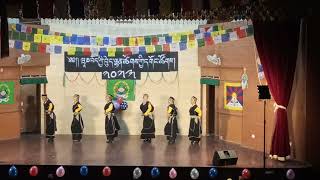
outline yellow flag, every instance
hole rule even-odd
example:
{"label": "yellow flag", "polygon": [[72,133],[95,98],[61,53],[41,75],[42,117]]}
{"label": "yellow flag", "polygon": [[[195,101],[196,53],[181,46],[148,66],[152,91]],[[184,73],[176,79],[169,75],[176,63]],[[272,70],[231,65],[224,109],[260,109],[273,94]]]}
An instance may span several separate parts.
{"label": "yellow flag", "polygon": [[34,34],[34,42],[39,43],[41,43],[42,38],[42,34]]}
{"label": "yellow flag", "polygon": [[139,46],[144,45],[144,37],[137,37],[137,41]]}
{"label": "yellow flag", "polygon": [[51,40],[51,43],[58,44],[63,44],[63,36],[54,36],[53,40]]}
{"label": "yellow flag", "polygon": [[146,51],[147,53],[151,53],[155,52],[155,46],[153,45],[150,45],[146,46]]}
{"label": "yellow flag", "polygon": [[37,34],[43,34],[43,29],[37,29]]}
{"label": "yellow flag", "polygon": [[111,57],[115,57],[116,48],[112,47],[110,47],[106,50],[108,50],[108,56]]}
{"label": "yellow flag", "polygon": [[193,41],[188,41],[188,45],[187,43],[188,48],[195,48],[196,47],[195,40],[191,40]]}
{"label": "yellow flag", "polygon": [[76,47],[72,46],[68,48],[67,54],[70,55],[75,55],[76,49]]}
{"label": "yellow flag", "polygon": [[16,30],[16,24],[13,24],[10,26],[12,30]]}
{"label": "yellow flag", "polygon": [[134,37],[130,37],[129,40],[129,46],[135,46],[136,44],[136,38]]}
{"label": "yellow flag", "polygon": [[31,43],[29,42],[23,42],[23,47],[21,48],[25,51],[30,51],[30,49]]}
{"label": "yellow flag", "polygon": [[72,33],[66,33],[66,36],[70,36],[68,37],[72,36]]}
{"label": "yellow flag", "polygon": [[99,36],[98,37],[97,35],[96,40],[97,45],[103,45],[103,37]]}
{"label": "yellow flag", "polygon": [[178,34],[174,34],[172,37],[173,43],[177,43],[180,42],[181,36]]}
{"label": "yellow flag", "polygon": [[211,36],[214,37],[219,35],[219,31],[213,31],[212,33],[211,31]]}
{"label": "yellow flag", "polygon": [[218,25],[218,29],[219,31],[222,30],[223,30],[223,29],[222,25]]}
{"label": "yellow flag", "polygon": [[218,31],[219,33],[219,35],[225,34],[226,32],[226,30],[222,30]]}
{"label": "yellow flag", "polygon": [[52,35],[42,35],[42,43],[50,43],[51,41]]}

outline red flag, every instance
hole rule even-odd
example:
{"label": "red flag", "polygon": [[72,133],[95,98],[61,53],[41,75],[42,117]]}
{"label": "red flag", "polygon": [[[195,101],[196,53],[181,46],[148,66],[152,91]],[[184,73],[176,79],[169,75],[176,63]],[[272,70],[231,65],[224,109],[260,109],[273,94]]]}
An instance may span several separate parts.
{"label": "red flag", "polygon": [[117,37],[116,40],[116,44],[119,45],[123,45],[123,41],[122,37]]}
{"label": "red flag", "polygon": [[27,26],[26,32],[28,33],[32,33],[32,27]]}
{"label": "red flag", "polygon": [[124,50],[124,54],[127,55],[132,55],[131,48],[129,47],[125,47]]}
{"label": "red flag", "polygon": [[154,45],[158,45],[158,37],[152,37],[152,44]]}
{"label": "red flag", "polygon": [[237,31],[238,36],[239,38],[243,38],[246,37],[246,33],[245,29],[239,29],[239,31]]}
{"label": "red flag", "polygon": [[91,56],[91,52],[90,48],[83,48],[83,55],[86,56]]}
{"label": "red flag", "polygon": [[42,43],[39,43],[38,50],[40,53],[46,53],[46,44]]}
{"label": "red flag", "polygon": [[210,37],[206,37],[205,42],[206,40],[206,45],[213,45],[213,40],[211,36]]}
{"label": "red flag", "polygon": [[163,52],[170,52],[170,45],[168,44],[163,44]]}

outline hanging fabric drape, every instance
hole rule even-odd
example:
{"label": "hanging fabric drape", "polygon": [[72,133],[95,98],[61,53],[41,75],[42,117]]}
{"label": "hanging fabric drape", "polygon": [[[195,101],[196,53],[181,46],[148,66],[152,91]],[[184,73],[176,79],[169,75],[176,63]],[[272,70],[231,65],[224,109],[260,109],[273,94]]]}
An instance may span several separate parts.
{"label": "hanging fabric drape", "polygon": [[136,6],[137,14],[140,15],[147,15],[148,13],[148,6],[149,0],[136,0]]}
{"label": "hanging fabric drape", "polygon": [[9,39],[8,26],[7,13],[6,8],[6,4],[5,0],[0,0],[0,4],[1,12],[0,10],[1,22],[1,58],[9,56]]}
{"label": "hanging fabric drape", "polygon": [[160,8],[160,14],[163,15],[167,15],[171,13],[171,7],[172,9],[171,5],[172,6],[171,0],[159,0],[160,4],[159,10]]}
{"label": "hanging fabric drape", "polygon": [[111,14],[109,15],[116,17],[114,16],[118,16],[122,15],[122,11],[123,9],[122,4],[123,0],[111,0]]}
{"label": "hanging fabric drape", "polygon": [[107,18],[105,19],[109,18],[111,9],[111,1],[109,0],[97,0],[97,4],[96,4],[98,12],[98,17],[101,18]]}
{"label": "hanging fabric drape", "polygon": [[192,0],[181,0],[181,6],[184,12],[188,12],[192,11]]}
{"label": "hanging fabric drape", "polygon": [[180,13],[181,11],[181,0],[171,0],[171,5],[173,14],[174,13]]}
{"label": "hanging fabric drape", "polygon": [[76,19],[77,18],[82,18],[86,17],[84,15],[84,5],[83,0],[69,0],[70,12],[71,17]]}
{"label": "hanging fabric drape", "polygon": [[158,15],[159,13],[159,7],[160,5],[159,0],[149,0],[149,7],[150,15]]}
{"label": "hanging fabric drape", "polygon": [[61,18],[63,19],[68,17],[67,14],[67,1],[65,0],[54,0],[54,6],[55,6],[54,10],[54,14],[56,18]]}
{"label": "hanging fabric drape", "polygon": [[29,18],[34,19],[38,18],[37,1],[38,0],[24,0],[22,4],[23,8],[23,17],[25,18]]}
{"label": "hanging fabric drape", "polygon": [[277,22],[261,22],[253,21],[254,29],[254,36],[261,63],[264,69],[264,73],[272,95],[275,101],[275,119],[276,117],[275,127],[272,140],[270,155],[279,160],[284,160],[290,155],[289,134],[288,128],[287,107],[289,102],[294,76],[297,56],[299,33],[299,21]]}
{"label": "hanging fabric drape", "polygon": [[42,18],[53,18],[53,1],[55,0],[38,0],[39,8],[38,13],[39,11],[39,17]]}
{"label": "hanging fabric drape", "polygon": [[124,0],[123,5],[124,5],[123,10],[124,8],[124,15],[127,16],[135,16],[136,14],[136,0]]}

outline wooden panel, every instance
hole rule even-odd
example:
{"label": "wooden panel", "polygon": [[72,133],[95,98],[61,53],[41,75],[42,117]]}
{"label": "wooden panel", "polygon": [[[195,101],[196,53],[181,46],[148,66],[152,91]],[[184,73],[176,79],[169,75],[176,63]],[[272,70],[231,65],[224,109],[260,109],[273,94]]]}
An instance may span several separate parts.
{"label": "wooden panel", "polygon": [[220,135],[224,140],[232,142],[239,144],[241,144],[242,130],[242,117],[236,116],[232,116],[228,115],[220,114]]}
{"label": "wooden panel", "polygon": [[36,67],[23,67],[22,70],[22,75],[46,75],[46,67],[44,66],[40,67],[40,66]]}
{"label": "wooden panel", "polygon": [[20,116],[21,116],[19,111],[15,112],[7,113],[0,113],[0,125],[1,129],[0,134],[0,140],[2,140],[18,138],[20,137]]}
{"label": "wooden panel", "polygon": [[[20,79],[20,72],[19,67],[0,67],[0,80],[3,80]],[[1,63],[1,59],[0,61]]]}
{"label": "wooden panel", "polygon": [[41,53],[35,52],[37,53],[32,52],[28,52],[28,53],[21,51],[23,50],[18,50],[10,48],[10,56],[6,58],[5,57],[3,61],[0,61],[0,67],[3,66],[18,66],[17,61],[18,57],[22,54],[30,54],[32,59],[21,66],[46,66],[50,65],[50,55],[48,54]]}

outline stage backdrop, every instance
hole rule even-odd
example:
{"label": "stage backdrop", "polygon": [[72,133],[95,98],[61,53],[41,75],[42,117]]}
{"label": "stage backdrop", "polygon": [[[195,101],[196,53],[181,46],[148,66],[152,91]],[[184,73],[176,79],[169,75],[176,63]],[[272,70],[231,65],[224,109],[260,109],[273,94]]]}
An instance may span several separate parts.
{"label": "stage backdrop", "polygon": [[[139,107],[142,101],[142,97],[144,93],[148,93],[151,101],[155,107],[155,118],[156,134],[160,135],[164,135],[164,127],[167,121],[166,116],[166,111],[169,96],[175,97],[179,115],[178,120],[180,131],[182,135],[187,135],[189,126],[189,116],[190,100],[191,96],[196,96],[200,100],[200,69],[198,66],[198,54],[197,49],[191,49],[178,53],[178,71],[166,72],[141,72],[141,76],[140,80],[136,80],[135,89],[135,101],[128,101],[128,109],[117,115],[121,128],[120,134],[140,135],[143,121]],[[47,89],[47,93],[49,97],[55,105],[55,111],[57,118],[57,134],[71,134],[71,129],[72,113],[71,109],[72,105],[72,96],[76,93],[80,95],[80,101],[84,108],[82,114],[84,121],[84,134],[101,135],[105,134],[104,125],[104,116],[103,109],[105,104],[106,88],[107,85],[106,80],[102,80],[102,76],[101,72],[67,72],[64,76],[64,55],[51,55],[50,60],[50,66],[47,67],[47,76],[48,80]],[[42,134],[44,129],[44,123],[42,123]]]}

